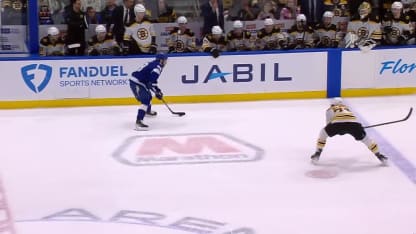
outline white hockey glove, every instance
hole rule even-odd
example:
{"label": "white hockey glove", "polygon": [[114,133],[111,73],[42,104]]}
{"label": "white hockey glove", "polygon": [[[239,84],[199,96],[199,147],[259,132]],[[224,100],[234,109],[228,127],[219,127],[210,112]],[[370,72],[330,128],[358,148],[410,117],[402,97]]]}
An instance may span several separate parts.
{"label": "white hockey glove", "polygon": [[345,39],[345,48],[355,48],[356,46],[356,44],[359,38],[358,39],[358,35],[352,32],[348,32],[345,36],[344,41]]}
{"label": "white hockey glove", "polygon": [[377,42],[372,39],[368,39],[363,43],[359,45],[360,50],[365,53],[369,51],[376,46]]}

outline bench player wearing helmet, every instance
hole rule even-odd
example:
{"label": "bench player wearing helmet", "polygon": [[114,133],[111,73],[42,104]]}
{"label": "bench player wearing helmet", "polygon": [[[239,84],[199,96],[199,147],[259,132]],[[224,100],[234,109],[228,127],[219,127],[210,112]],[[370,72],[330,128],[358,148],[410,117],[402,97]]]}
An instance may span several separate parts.
{"label": "bench player wearing helmet", "polygon": [[353,16],[350,20],[348,24],[347,33],[344,39],[346,48],[353,48],[358,47],[364,52],[368,51],[380,44],[382,37],[381,27],[379,17],[371,12],[372,8],[370,3],[366,2],[362,2],[359,6],[358,11],[358,15]]}
{"label": "bench player wearing helmet", "polygon": [[181,16],[177,18],[178,27],[174,27],[173,30],[170,31],[168,41],[169,53],[178,53],[195,52],[196,50],[196,38],[194,33],[191,29],[187,28],[187,19],[185,16]]}
{"label": "bench player wearing helmet", "polygon": [[49,27],[47,31],[48,35],[44,37],[40,40],[40,48],[39,52],[40,56],[61,56],[65,55],[66,50],[65,49],[65,43],[61,36],[60,37],[60,32],[58,28],[51,26],[53,27]]}
{"label": "bench player wearing helmet", "polygon": [[97,25],[95,29],[96,35],[93,36],[89,39],[88,44],[88,55],[96,56],[99,55],[120,55],[121,51],[121,50],[111,33],[107,33],[106,27],[103,25]]}
{"label": "bench player wearing helmet", "polygon": [[123,54],[156,54],[157,50],[156,39],[156,33],[154,29],[153,23],[146,17],[146,11],[145,7],[141,4],[136,4],[134,8],[134,12],[136,17],[134,22],[130,26],[126,27],[123,44]]}
{"label": "bench player wearing helmet", "polygon": [[223,35],[223,31],[220,26],[217,25],[212,27],[211,33],[206,35],[203,39],[203,43],[200,49],[204,52],[208,52],[215,58],[219,57],[220,56],[220,52],[225,51],[226,51],[226,48],[227,44],[225,36]]}

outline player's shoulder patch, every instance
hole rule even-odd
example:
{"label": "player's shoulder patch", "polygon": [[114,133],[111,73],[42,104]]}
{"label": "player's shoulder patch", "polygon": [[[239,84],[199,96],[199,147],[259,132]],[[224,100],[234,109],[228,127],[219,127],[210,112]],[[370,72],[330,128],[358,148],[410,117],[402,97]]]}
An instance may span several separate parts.
{"label": "player's shoulder patch", "polygon": [[257,37],[261,38],[264,37],[265,31],[263,27],[262,29],[260,29],[257,33]]}
{"label": "player's shoulder patch", "polygon": [[227,38],[223,36],[222,35],[219,41],[221,44],[226,45],[227,43]]}
{"label": "player's shoulder patch", "polygon": [[106,40],[112,40],[114,38],[112,34],[111,33],[107,33],[105,39]]}
{"label": "player's shoulder patch", "polygon": [[378,15],[373,15],[369,17],[369,22],[372,23],[379,23],[380,21],[380,19]]}
{"label": "player's shoulder patch", "polygon": [[281,31],[281,29],[279,28],[275,28],[277,27],[273,28],[273,33],[280,33]]}
{"label": "player's shoulder patch", "polygon": [[179,29],[179,27],[175,27],[171,30],[170,31],[169,33],[172,34],[177,33]]}
{"label": "player's shoulder patch", "polygon": [[184,33],[190,36],[194,36],[194,32],[191,30],[190,29],[186,29]]}
{"label": "player's shoulder patch", "polygon": [[152,22],[149,18],[145,16],[142,20],[141,23],[152,24]]}
{"label": "player's shoulder patch", "polygon": [[212,41],[213,39],[213,38],[212,34],[208,34],[206,37],[207,40]]}
{"label": "player's shoulder patch", "polygon": [[352,15],[349,21],[349,22],[353,22],[360,21],[360,16],[358,14],[354,14],[353,17]]}
{"label": "player's shoulder patch", "polygon": [[46,46],[47,45],[49,44],[49,40],[48,37],[43,37],[40,42],[41,44]]}
{"label": "player's shoulder patch", "polygon": [[292,25],[288,30],[288,33],[292,33],[297,31],[297,29],[296,25]]}
{"label": "player's shoulder patch", "polygon": [[139,24],[136,22],[134,22],[128,26],[126,26],[126,29],[131,28],[133,28],[137,26]]}
{"label": "player's shoulder patch", "polygon": [[57,43],[58,44],[65,44],[65,43],[64,39],[60,38],[58,38]]}

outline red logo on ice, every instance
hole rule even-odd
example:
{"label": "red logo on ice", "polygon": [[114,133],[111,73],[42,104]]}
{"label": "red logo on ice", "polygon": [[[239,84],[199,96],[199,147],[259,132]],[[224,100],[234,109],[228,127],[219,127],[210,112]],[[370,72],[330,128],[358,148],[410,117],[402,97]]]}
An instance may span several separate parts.
{"label": "red logo on ice", "polygon": [[156,138],[144,139],[143,143],[141,144],[137,155],[147,156],[153,156],[162,155],[165,150],[168,150],[180,154],[196,154],[201,153],[204,149],[208,149],[216,153],[237,153],[242,151],[231,145],[230,145],[214,136],[190,136],[185,138],[185,142],[180,142],[172,137],[166,137]]}
{"label": "red logo on ice", "polygon": [[145,165],[180,164],[210,163],[231,162],[253,161],[262,158],[263,150],[258,147],[225,134],[213,133],[205,134],[193,134],[171,135],[153,135],[132,137],[126,140],[125,142],[113,155],[117,160],[125,164],[140,166]]}

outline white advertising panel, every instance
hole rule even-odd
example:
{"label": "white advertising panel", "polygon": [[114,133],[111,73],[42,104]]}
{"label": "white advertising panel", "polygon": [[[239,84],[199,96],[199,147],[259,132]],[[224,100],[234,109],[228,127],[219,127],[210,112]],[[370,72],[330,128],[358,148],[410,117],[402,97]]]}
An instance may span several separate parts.
{"label": "white advertising panel", "polygon": [[416,87],[416,62],[415,58],[416,48],[404,48],[402,49],[374,50],[367,53],[363,53],[359,51],[344,51],[342,54],[342,89],[354,89],[377,88],[391,88]]}
{"label": "white advertising panel", "polygon": [[129,92],[128,80],[132,71],[141,64],[150,59],[141,59],[132,58],[128,59],[102,59],[80,60],[44,60],[0,61],[0,69],[8,74],[1,79],[0,96],[1,100],[49,100],[67,98],[100,98],[127,97],[131,96]]}
{"label": "white advertising panel", "polygon": [[[207,95],[276,92],[319,91],[326,90],[326,83],[327,71],[326,66],[327,56],[326,52],[313,52],[309,53],[267,54],[235,55],[223,55],[216,59],[209,56],[187,56],[170,58],[159,80],[159,85],[167,96]],[[115,98],[132,97],[128,81],[131,73],[144,63],[153,59],[151,56],[146,58],[118,58],[81,60],[77,59],[61,60],[34,60],[0,61],[0,68],[4,73],[0,82],[0,100],[50,100],[68,98]]]}
{"label": "white advertising panel", "polygon": [[256,54],[232,56],[221,56],[214,60],[211,56],[201,57],[176,57],[170,61],[163,74],[163,82],[167,84],[165,89],[174,95],[189,95],[232,94],[273,92],[317,91],[326,90],[326,84],[327,70],[326,68],[327,56],[326,52],[313,52],[309,53]]}
{"label": "white advertising panel", "polygon": [[0,23],[0,51],[3,52],[27,52],[28,50],[26,46],[26,38],[27,26],[25,25],[1,25]]}

